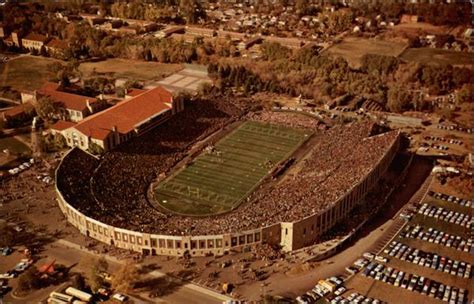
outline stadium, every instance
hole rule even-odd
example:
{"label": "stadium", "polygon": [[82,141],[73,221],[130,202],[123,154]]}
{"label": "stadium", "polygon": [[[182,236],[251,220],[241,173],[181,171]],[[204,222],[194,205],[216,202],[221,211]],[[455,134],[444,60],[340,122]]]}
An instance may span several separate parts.
{"label": "stadium", "polygon": [[191,102],[180,111],[147,132],[131,138],[105,153],[99,158],[75,147],[64,156],[56,171],[56,190],[60,208],[69,222],[87,236],[110,245],[146,254],[180,256],[187,253],[193,256],[221,255],[234,251],[250,250],[262,243],[279,246],[285,251],[292,251],[317,243],[325,233],[342,221],[377,184],[395,158],[400,146],[400,134],[396,131],[380,132],[375,124],[367,122],[353,123],[327,128],[314,118],[299,113],[277,112],[264,110],[250,111],[246,106],[233,102],[200,100]]}

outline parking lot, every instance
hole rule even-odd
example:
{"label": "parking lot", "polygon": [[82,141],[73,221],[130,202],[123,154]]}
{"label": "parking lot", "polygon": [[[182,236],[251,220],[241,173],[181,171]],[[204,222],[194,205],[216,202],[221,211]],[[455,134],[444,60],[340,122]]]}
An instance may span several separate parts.
{"label": "parking lot", "polygon": [[346,271],[353,273],[353,277],[345,283],[345,287],[352,292],[356,291],[364,296],[381,299],[382,301],[395,302],[402,297],[407,299],[407,303],[469,303],[472,299],[472,265],[474,261],[474,250],[471,232],[473,204],[469,198],[458,197],[440,192],[430,191],[421,204],[412,206],[403,217],[406,222],[392,239],[378,252],[366,253],[350,267]]}

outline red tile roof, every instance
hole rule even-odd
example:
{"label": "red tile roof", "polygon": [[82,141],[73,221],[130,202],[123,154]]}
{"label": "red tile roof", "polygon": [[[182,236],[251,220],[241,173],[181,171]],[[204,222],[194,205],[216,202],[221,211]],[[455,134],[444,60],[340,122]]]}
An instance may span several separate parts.
{"label": "red tile roof", "polygon": [[24,37],[23,38],[23,39],[28,40],[35,41],[39,41],[45,43],[48,39],[48,37],[40,34],[31,33]]}
{"label": "red tile roof", "polygon": [[145,92],[146,92],[146,90],[138,89],[131,89],[129,90],[128,90],[126,95],[128,96],[135,97]]}
{"label": "red tile roof", "polygon": [[61,49],[66,49],[68,46],[67,42],[64,40],[56,39],[58,38],[54,38],[45,45],[50,48]]}
{"label": "red tile roof", "polygon": [[18,115],[22,114],[28,111],[32,111],[34,108],[32,104],[30,103],[24,103],[26,104],[21,104],[17,106],[15,106],[3,112],[4,116],[7,117],[14,117]]}
{"label": "red tile roof", "polygon": [[84,111],[87,107],[87,101],[91,104],[98,102],[96,98],[73,94],[59,91],[59,85],[54,83],[47,83],[41,87],[37,92],[40,95],[48,96],[56,102],[61,103],[64,108],[72,110],[80,111]]}
{"label": "red tile roof", "polygon": [[61,120],[60,120],[55,123],[55,124],[51,126],[51,129],[55,130],[60,131],[67,129],[77,124],[72,122]]}
{"label": "red tile roof", "polygon": [[88,117],[83,120],[74,127],[77,130],[87,136],[101,140],[105,139],[116,126],[118,133],[126,134],[138,127],[148,120],[162,113],[172,109],[172,94],[161,86],[147,91],[137,96],[119,103],[108,109]]}
{"label": "red tile roof", "polygon": [[47,82],[37,91],[55,91],[59,90],[60,86],[60,84],[51,82]]}

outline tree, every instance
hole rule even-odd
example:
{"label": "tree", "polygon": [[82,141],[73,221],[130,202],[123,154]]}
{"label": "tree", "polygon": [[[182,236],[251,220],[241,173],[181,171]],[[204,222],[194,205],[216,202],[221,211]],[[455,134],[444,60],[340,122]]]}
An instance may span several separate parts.
{"label": "tree", "polygon": [[33,290],[38,289],[41,287],[41,281],[40,274],[35,266],[32,266],[22,274],[19,277],[18,282],[18,286],[19,290],[24,292]]}
{"label": "tree", "polygon": [[38,99],[35,106],[36,112],[40,118],[41,117],[43,120],[47,120],[49,121],[56,117],[60,112],[58,104],[53,101],[50,97],[46,96],[45,96]]}
{"label": "tree", "polygon": [[91,142],[89,145],[89,152],[95,155],[100,155],[104,153],[104,148],[103,148],[96,143],[95,142]]}
{"label": "tree", "polygon": [[0,220],[0,247],[10,247],[14,245],[14,235],[13,231],[9,228],[6,221],[4,220]]}
{"label": "tree", "polygon": [[102,257],[96,261],[91,268],[91,279],[92,277],[91,287],[93,290],[97,290],[105,284],[104,273],[108,272],[108,263],[104,257]]}
{"label": "tree", "polygon": [[61,134],[57,133],[53,135],[49,133],[42,138],[42,149],[40,150],[47,152],[56,152],[61,150],[67,147],[67,143],[65,138]]}
{"label": "tree", "polygon": [[189,23],[197,23],[197,22],[200,18],[204,19],[205,17],[205,12],[202,7],[200,1],[196,0],[180,0],[179,5],[180,9],[184,16],[188,24]]}
{"label": "tree", "polygon": [[139,278],[139,274],[137,269],[133,263],[127,260],[127,263],[123,265],[119,271],[115,274],[112,280],[112,287],[117,290],[124,292],[128,292],[132,289]]}
{"label": "tree", "polygon": [[[456,104],[459,105],[463,103],[472,103],[473,101],[472,87],[470,84],[466,84],[457,92],[456,97]],[[1,126],[0,128],[1,130]]]}
{"label": "tree", "polygon": [[86,287],[86,283],[84,278],[80,273],[76,273],[71,279],[71,283],[72,287],[73,287],[80,290],[84,290]]}
{"label": "tree", "polygon": [[412,94],[402,87],[395,86],[390,88],[389,87],[388,94],[387,107],[391,112],[400,113],[407,110],[409,107],[413,98]]}

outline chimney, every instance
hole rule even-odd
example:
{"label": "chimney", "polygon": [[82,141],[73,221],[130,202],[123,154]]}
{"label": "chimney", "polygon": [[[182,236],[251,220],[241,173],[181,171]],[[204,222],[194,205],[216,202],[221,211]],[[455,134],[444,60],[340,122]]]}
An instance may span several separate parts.
{"label": "chimney", "polygon": [[117,127],[115,124],[112,129],[115,134],[117,131]]}

